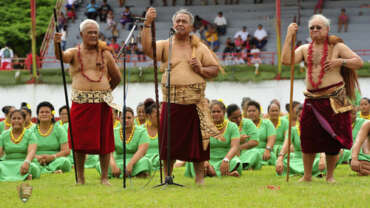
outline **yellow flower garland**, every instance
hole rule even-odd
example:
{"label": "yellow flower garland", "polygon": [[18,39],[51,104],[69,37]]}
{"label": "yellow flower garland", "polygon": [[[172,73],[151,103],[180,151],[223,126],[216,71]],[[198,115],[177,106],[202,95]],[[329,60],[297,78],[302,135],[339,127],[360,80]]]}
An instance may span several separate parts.
{"label": "yellow flower garland", "polygon": [[32,127],[33,123],[31,121],[30,124],[27,126],[25,126],[26,129],[30,129]]}
{"label": "yellow flower garland", "polygon": [[228,123],[228,120],[224,119],[224,121],[220,124],[215,124],[217,129],[220,131],[226,127]]}
{"label": "yellow flower garland", "polygon": [[279,116],[278,121],[278,122],[276,126],[274,126],[276,130],[277,129],[279,128],[281,124],[281,120]]}
{"label": "yellow flower garland", "polygon": [[41,132],[40,127],[40,125],[37,125],[38,131],[41,136],[45,137],[49,136],[53,128],[54,124],[51,124],[48,130],[45,134]]}
{"label": "yellow flower garland", "polygon": [[364,119],[370,120],[370,114],[366,116],[361,113],[363,112],[360,112],[360,117]]}
{"label": "yellow flower garland", "polygon": [[17,137],[19,138],[15,138],[13,134],[13,131],[10,132],[10,136],[12,141],[16,144],[20,143],[23,138],[23,137],[25,133],[25,128],[23,128],[22,133]]}
{"label": "yellow flower garland", "polygon": [[[126,141],[126,144],[130,143],[131,139],[132,140],[136,126],[135,128],[135,125],[134,125],[129,137]],[[123,128],[121,128],[120,131],[120,136],[122,142],[123,140]]]}
{"label": "yellow flower garland", "polygon": [[258,124],[256,126],[257,128],[261,128],[260,127],[262,121],[262,119],[260,119]]}
{"label": "yellow flower garland", "polygon": [[8,123],[5,118],[4,122],[6,127],[11,127],[11,123]]}
{"label": "yellow flower garland", "polygon": [[296,124],[297,131],[299,138],[301,134],[300,129],[300,125],[298,120],[296,123]]}

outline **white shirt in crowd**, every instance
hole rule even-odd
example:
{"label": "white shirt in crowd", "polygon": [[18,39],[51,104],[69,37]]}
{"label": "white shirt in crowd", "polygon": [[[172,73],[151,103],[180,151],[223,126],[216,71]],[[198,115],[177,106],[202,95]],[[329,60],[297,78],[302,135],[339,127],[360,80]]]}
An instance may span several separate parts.
{"label": "white shirt in crowd", "polygon": [[244,41],[246,41],[249,33],[246,31],[245,32],[242,30],[238,31],[234,36],[234,40],[235,39],[239,36],[241,36],[241,39]]}
{"label": "white shirt in crowd", "polygon": [[[1,64],[4,62],[12,62],[12,59],[14,56],[13,50],[7,47],[5,47],[0,50]],[[9,55],[8,55],[5,53],[9,52]],[[7,49],[7,52],[6,51]],[[6,57],[7,56],[9,57]]]}
{"label": "white shirt in crowd", "polygon": [[258,39],[258,40],[262,40],[263,38],[267,37],[267,32],[262,28],[261,30],[257,29],[254,34],[254,37]]}
{"label": "white shirt in crowd", "polygon": [[256,48],[252,49],[251,50],[250,52],[251,54],[256,53],[260,53],[260,49]]}
{"label": "white shirt in crowd", "polygon": [[228,25],[227,24],[227,22],[225,17],[223,16],[219,17],[221,16],[216,16],[214,20],[214,23],[218,26]]}

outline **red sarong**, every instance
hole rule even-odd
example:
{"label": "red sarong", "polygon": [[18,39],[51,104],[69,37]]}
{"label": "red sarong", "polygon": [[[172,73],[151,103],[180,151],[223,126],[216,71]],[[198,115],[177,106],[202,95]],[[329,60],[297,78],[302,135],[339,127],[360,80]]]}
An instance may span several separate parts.
{"label": "red sarong", "polygon": [[[350,115],[350,111],[343,113],[335,114],[330,104],[330,100],[327,98],[323,98],[321,99],[305,99],[304,105],[302,113],[300,122],[301,134],[301,144],[302,152],[307,153],[316,153],[320,152],[335,153],[339,152],[341,148],[351,149],[353,141],[352,138],[352,132]],[[313,109],[314,107],[321,116],[318,119]],[[324,119],[328,122],[323,122],[330,126],[329,128],[323,125],[322,119]],[[322,90],[328,90],[327,86],[326,88],[315,90],[316,92]],[[330,134],[327,132],[332,132],[330,131],[335,131]],[[321,121],[317,120],[321,118]]]}
{"label": "red sarong", "polygon": [[[202,147],[202,137],[200,127],[200,122],[197,110],[195,104],[188,105],[174,104],[172,102],[170,107],[171,113],[171,134],[170,138],[171,150],[170,154],[171,161],[176,159],[185,161],[198,162],[205,161],[210,159],[210,155],[209,146],[205,152]],[[160,129],[160,136],[159,140],[160,144],[160,157],[163,161],[167,159],[167,103],[163,103],[161,114]]]}
{"label": "red sarong", "polygon": [[[115,147],[114,142],[113,125],[112,112],[111,108],[105,103],[85,103],[81,104],[72,102],[71,115],[72,130],[74,146],[74,151],[89,154],[101,154],[99,155],[107,154],[113,152]],[[68,131],[69,143],[70,149],[72,146],[70,136]]]}

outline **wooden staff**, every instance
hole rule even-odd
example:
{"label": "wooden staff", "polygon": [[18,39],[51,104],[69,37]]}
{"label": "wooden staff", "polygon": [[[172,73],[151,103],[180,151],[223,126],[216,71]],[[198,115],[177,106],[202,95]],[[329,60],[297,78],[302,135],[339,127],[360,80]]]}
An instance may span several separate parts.
{"label": "wooden staff", "polygon": [[[158,134],[158,140],[159,146],[158,144],[159,150],[160,153],[160,147],[159,138],[161,138],[160,129],[160,121],[159,117],[160,113],[159,108],[159,102],[158,83],[158,72],[157,63],[156,44],[155,23],[154,20],[153,22],[152,20],[151,27],[151,32],[153,55],[153,59],[154,75],[155,93],[156,107],[157,113],[156,120],[157,118]],[[160,180],[161,184],[163,183],[162,166],[161,160],[159,157],[160,175]]]}
{"label": "wooden staff", "polygon": [[[67,112],[69,124],[69,133],[71,141],[71,147],[73,157],[73,161],[75,174],[75,178],[76,184],[78,181],[76,166],[76,158],[74,150],[74,144],[72,126],[72,122],[70,112],[69,102],[67,90],[66,77],[64,67],[62,50],[61,45],[62,44],[58,43],[58,50],[60,57],[60,61],[62,74],[64,91],[66,105],[67,107]],[[59,32],[59,30],[57,22],[57,13],[55,7],[54,9],[54,21],[56,32]]]}
{"label": "wooden staff", "polygon": [[287,172],[286,181],[289,182],[290,162],[290,156],[291,136],[291,127],[292,121],[293,101],[293,94],[294,80],[295,60],[295,48],[296,34],[294,34],[292,38],[291,49],[291,60],[290,67],[291,71],[290,76],[290,95],[289,114],[289,119],[288,138],[288,143],[287,162]]}

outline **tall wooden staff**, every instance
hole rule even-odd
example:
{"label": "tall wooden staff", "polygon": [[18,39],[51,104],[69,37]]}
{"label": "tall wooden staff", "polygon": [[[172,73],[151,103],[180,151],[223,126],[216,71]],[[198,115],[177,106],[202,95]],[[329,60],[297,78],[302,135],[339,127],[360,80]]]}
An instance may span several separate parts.
{"label": "tall wooden staff", "polygon": [[[155,23],[154,20],[153,22],[152,20],[151,29],[152,48],[153,50],[153,63],[154,71],[155,97],[156,103],[157,117],[156,115],[158,130],[158,142],[159,144],[159,139],[161,135],[160,132],[160,124],[159,113],[160,115],[159,107],[159,103],[158,84],[158,72],[157,63],[156,44]],[[162,168],[162,164],[160,159],[159,157],[160,173],[160,180],[161,184],[163,183]],[[160,151],[160,144],[158,145],[159,149],[159,153]]]}
{"label": "tall wooden staff", "polygon": [[[72,131],[72,124],[70,112],[69,102],[67,90],[66,77],[64,67],[62,49],[60,43],[58,45],[58,51],[60,55],[60,61],[62,74],[64,91],[65,96],[65,100],[67,108],[68,119],[69,123],[69,135],[70,135],[73,159],[75,174],[75,179],[76,183],[78,182],[77,179],[76,161],[76,157],[74,153],[74,143]],[[59,32],[59,30],[57,22],[57,13],[55,7],[54,10],[54,18],[56,30],[56,32]]]}
{"label": "tall wooden staff", "polygon": [[291,128],[292,120],[293,102],[293,96],[294,78],[295,59],[295,48],[296,34],[294,34],[292,38],[291,49],[291,60],[290,67],[291,71],[290,76],[290,95],[289,114],[289,119],[288,138],[288,143],[287,162],[287,172],[286,181],[289,182],[290,163],[290,155],[291,137]]}

